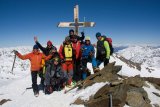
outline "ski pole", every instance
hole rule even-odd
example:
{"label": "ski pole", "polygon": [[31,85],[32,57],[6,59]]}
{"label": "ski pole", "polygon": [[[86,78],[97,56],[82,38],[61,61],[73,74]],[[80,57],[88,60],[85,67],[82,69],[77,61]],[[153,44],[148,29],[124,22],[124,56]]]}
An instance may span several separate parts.
{"label": "ski pole", "polygon": [[15,63],[16,57],[16,53],[14,56],[13,66],[12,64],[12,71],[11,69],[13,75],[13,71]]}
{"label": "ski pole", "polygon": [[23,93],[20,95],[23,95],[27,90],[26,88],[24,92],[23,90]]}
{"label": "ski pole", "polygon": [[32,89],[32,87],[27,87],[29,88],[26,88],[22,94],[20,95],[22,95],[29,89]]}
{"label": "ski pole", "polygon": [[111,92],[107,94],[109,94],[109,107],[113,107],[112,103],[113,105],[112,98],[112,93]]}

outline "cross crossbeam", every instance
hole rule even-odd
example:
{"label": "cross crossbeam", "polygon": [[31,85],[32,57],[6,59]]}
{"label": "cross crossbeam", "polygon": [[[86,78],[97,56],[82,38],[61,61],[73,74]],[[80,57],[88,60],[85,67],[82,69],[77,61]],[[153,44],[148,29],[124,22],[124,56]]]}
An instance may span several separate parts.
{"label": "cross crossbeam", "polygon": [[78,31],[79,27],[94,27],[95,26],[95,22],[79,22],[79,8],[77,4],[74,8],[74,22],[60,22],[58,25],[58,27],[65,27],[74,28],[75,30],[75,34],[78,35]]}

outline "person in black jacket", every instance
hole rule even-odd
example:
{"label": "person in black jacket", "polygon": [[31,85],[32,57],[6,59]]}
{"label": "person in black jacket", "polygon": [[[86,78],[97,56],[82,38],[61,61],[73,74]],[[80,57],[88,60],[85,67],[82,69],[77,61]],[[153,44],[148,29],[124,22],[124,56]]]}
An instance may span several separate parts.
{"label": "person in black jacket", "polygon": [[53,45],[51,41],[49,40],[47,43],[47,47],[43,47],[38,41],[38,38],[36,37],[34,37],[34,40],[35,42],[43,53],[47,56],[51,53],[57,52],[57,48],[54,46]]}
{"label": "person in black jacket", "polygon": [[[81,42],[81,44],[82,44],[85,37],[84,32],[81,32],[81,37],[76,35],[75,35],[74,31],[75,30],[71,29],[69,31],[69,36],[71,39],[74,38],[76,36],[77,40]],[[72,41],[73,40],[71,40],[71,41]]]}

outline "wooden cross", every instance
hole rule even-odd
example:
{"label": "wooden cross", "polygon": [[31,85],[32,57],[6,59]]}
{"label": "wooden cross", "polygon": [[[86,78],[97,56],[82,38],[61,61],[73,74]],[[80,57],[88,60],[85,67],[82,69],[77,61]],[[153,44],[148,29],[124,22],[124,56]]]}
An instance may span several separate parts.
{"label": "wooden cross", "polygon": [[75,30],[75,34],[78,35],[78,31],[79,27],[94,27],[95,26],[95,22],[79,22],[79,8],[77,4],[74,8],[74,22],[60,22],[58,25],[58,27],[68,27],[76,29]]}

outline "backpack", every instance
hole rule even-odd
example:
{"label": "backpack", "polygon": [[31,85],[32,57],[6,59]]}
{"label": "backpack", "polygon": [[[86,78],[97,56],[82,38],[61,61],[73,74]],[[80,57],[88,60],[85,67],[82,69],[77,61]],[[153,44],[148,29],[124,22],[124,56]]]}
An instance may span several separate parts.
{"label": "backpack", "polygon": [[66,45],[65,43],[63,46],[63,54],[65,58],[66,61],[71,61],[73,57],[73,51],[72,44]]}
{"label": "backpack", "polygon": [[114,49],[112,45],[112,39],[110,38],[105,37],[107,36],[102,36],[106,42],[107,41],[109,43],[110,51],[110,55],[112,55],[114,51]]}

